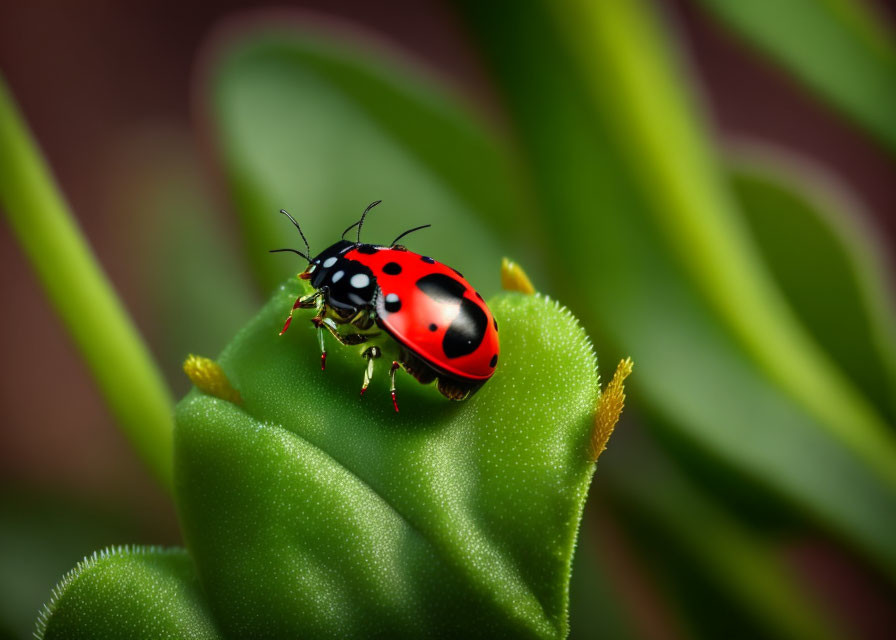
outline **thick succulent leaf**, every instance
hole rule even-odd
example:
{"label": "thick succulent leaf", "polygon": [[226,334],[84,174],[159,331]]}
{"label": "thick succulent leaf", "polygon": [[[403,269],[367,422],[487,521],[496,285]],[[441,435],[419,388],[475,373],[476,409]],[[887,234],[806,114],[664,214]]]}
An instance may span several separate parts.
{"label": "thick succulent leaf", "polygon": [[381,363],[364,398],[358,396],[364,364],[357,349],[335,348],[329,352],[327,371],[320,371],[315,331],[306,318],[297,318],[284,338],[277,333],[300,288],[296,279],[279,289],[270,303],[234,340],[218,360],[244,401],[243,407],[194,391],[178,406],[175,455],[177,494],[184,532],[216,616],[234,637],[306,637],[443,634],[560,637],[565,636],[570,565],[580,514],[594,465],[587,460],[587,448],[598,392],[596,361],[584,332],[566,310],[539,295],[503,294],[489,302],[501,330],[501,356],[495,376],[475,395],[462,403],[450,402],[400,371],[397,382],[401,413],[394,413],[388,391],[388,363]]}
{"label": "thick succulent leaf", "polygon": [[879,411],[896,425],[896,315],[891,282],[887,280],[886,260],[870,230],[862,226],[861,213],[833,190],[833,179],[768,151],[742,150],[733,164],[731,175],[732,186],[765,260],[800,320],[843,370],[875,403]]}
{"label": "thick succulent leaf", "polygon": [[[773,372],[742,343],[742,338],[707,300],[705,286],[694,279],[700,259],[707,278],[718,279],[720,264],[708,259],[705,243],[689,252],[682,249],[691,232],[706,237],[724,228],[743,235],[736,218],[713,222],[709,216],[724,214],[707,203],[700,206],[693,189],[718,190],[708,157],[680,164],[679,155],[691,147],[674,144],[675,136],[652,137],[648,148],[622,133],[640,127],[639,136],[656,134],[655,123],[631,122],[648,116],[631,108],[632,92],[623,96],[611,82],[623,70],[638,89],[653,86],[656,90],[633,94],[651,102],[648,112],[661,112],[666,128],[701,146],[699,123],[679,100],[660,91],[675,82],[667,74],[668,47],[657,39],[655,24],[632,39],[628,28],[644,27],[641,3],[595,3],[590,7],[612,7],[630,22],[607,25],[593,40],[602,39],[613,55],[589,57],[590,63],[604,66],[603,84],[592,80],[586,93],[573,59],[554,26],[555,15],[533,3],[462,3],[503,87],[532,169],[541,202],[553,221],[547,238],[557,259],[555,285],[593,332],[623,347],[639,365],[633,388],[635,402],[648,403],[665,417],[664,423],[692,449],[721,461],[773,495],[783,497],[801,513],[809,512],[896,577],[896,491],[888,446],[874,454],[871,443],[888,439],[886,428],[880,424],[858,453],[846,417],[854,405],[826,396],[822,401],[839,416],[837,430],[819,419],[818,407],[805,404],[805,378],[784,383],[780,375],[790,362]],[[692,197],[687,225],[671,214],[673,204],[683,216],[682,192]],[[631,58],[636,56],[663,81],[655,87]],[[777,357],[785,362],[793,356],[794,345],[782,345]],[[742,307],[741,325],[755,315],[753,307]],[[667,172],[659,182],[653,179],[658,166]],[[716,240],[726,244],[732,240],[723,232]],[[628,33],[626,42],[611,34]],[[729,312],[739,304],[733,295]],[[727,217],[737,212],[726,204]]]}
{"label": "thick succulent leaf", "polygon": [[896,49],[888,21],[876,15],[868,3],[854,0],[790,0],[783,2],[772,0],[752,0],[748,2],[734,2],[727,0],[700,0],[707,10],[740,34],[750,43],[777,61],[804,83],[867,129],[892,151],[896,151]]}
{"label": "thick succulent leaf", "polygon": [[[364,239],[385,244],[410,227],[431,223],[434,228],[416,233],[407,242],[418,252],[438,256],[441,261],[461,269],[487,295],[497,290],[493,260],[507,250],[537,272],[537,265],[528,252],[512,246],[513,239],[529,227],[524,216],[529,207],[514,188],[512,160],[498,141],[464,108],[400,56],[373,41],[359,51],[357,31],[339,32],[329,24],[292,29],[281,26],[257,29],[234,42],[228,41],[214,57],[205,81],[220,155],[231,185],[254,269],[268,290],[296,271],[295,256],[270,257],[266,251],[284,246],[303,247],[297,233],[277,211],[284,207],[297,217],[315,253],[337,240],[342,230],[357,219],[368,202],[384,200],[364,224]],[[491,224],[493,233],[480,233],[483,222]],[[496,242],[494,231],[500,231],[502,243]]]}
{"label": "thick succulent leaf", "polygon": [[185,550],[144,547],[117,547],[94,554],[77,565],[54,589],[53,596],[41,614],[35,635],[38,640],[106,640],[118,640],[125,638],[136,640],[216,640],[220,637],[208,614],[191,559]]}

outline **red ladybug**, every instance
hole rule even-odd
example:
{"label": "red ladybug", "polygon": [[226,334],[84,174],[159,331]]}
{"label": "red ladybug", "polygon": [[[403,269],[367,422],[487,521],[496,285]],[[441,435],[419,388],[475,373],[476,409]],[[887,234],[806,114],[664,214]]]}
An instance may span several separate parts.
{"label": "red ladybug", "polygon": [[[451,400],[463,400],[480,388],[493,374],[498,361],[499,347],[497,322],[479,293],[474,290],[461,273],[429,257],[412,252],[396,242],[408,234],[430,226],[425,224],[402,233],[388,246],[361,243],[360,236],[365,216],[380,200],[367,206],[359,220],[344,231],[340,240],[312,259],[309,245],[296,220],[282,209],[298,230],[306,246],[307,254],[293,249],[278,249],[271,252],[291,251],[306,259],[309,265],[298,277],[309,281],[315,292],[298,298],[292,308],[314,308],[318,311],[310,321],[317,327],[321,352],[321,368],[325,369],[326,355],[323,333],[324,328],[343,345],[359,345],[367,363],[361,394],[365,392],[372,376],[375,360],[386,354],[392,358],[390,373],[393,405],[398,412],[395,394],[395,372],[400,366],[424,385],[437,380],[438,391]],[[345,239],[345,234],[357,226],[357,240],[353,242]],[[291,311],[280,334],[286,331],[292,319]]]}

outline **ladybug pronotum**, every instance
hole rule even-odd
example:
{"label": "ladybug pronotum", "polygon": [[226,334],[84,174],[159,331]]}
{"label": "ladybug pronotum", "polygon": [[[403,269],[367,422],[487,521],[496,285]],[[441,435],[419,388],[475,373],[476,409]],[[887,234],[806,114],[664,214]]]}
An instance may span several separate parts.
{"label": "ladybug pronotum", "polygon": [[[424,385],[435,381],[440,393],[451,400],[463,400],[480,388],[494,373],[499,353],[498,324],[482,298],[459,272],[429,257],[412,252],[396,242],[410,233],[431,226],[425,225],[403,232],[388,246],[362,243],[360,237],[365,216],[381,201],[375,201],[365,209],[360,219],[345,230],[340,240],[313,258],[307,241],[297,221],[282,209],[298,230],[305,244],[307,253],[292,249],[276,249],[271,252],[290,251],[308,260],[308,267],[297,277],[309,281],[314,291],[297,299],[280,333],[287,331],[295,309],[316,309],[311,321],[318,331],[322,370],[326,367],[325,329],[343,345],[359,347],[366,364],[361,394],[365,393],[374,370],[374,362],[385,355],[392,357],[390,376],[393,407],[398,411],[395,393],[395,373],[401,367]],[[345,239],[346,234],[357,226],[356,242]]]}

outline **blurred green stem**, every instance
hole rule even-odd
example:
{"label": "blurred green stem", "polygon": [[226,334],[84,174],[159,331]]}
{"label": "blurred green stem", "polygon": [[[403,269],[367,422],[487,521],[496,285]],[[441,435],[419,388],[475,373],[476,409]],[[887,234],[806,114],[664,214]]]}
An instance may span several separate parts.
{"label": "blurred green stem", "polygon": [[[14,234],[31,262],[49,298],[87,363],[105,399],[123,431],[156,478],[170,491],[172,484],[172,399],[154,362],[58,191],[47,167],[12,99],[4,80],[0,78],[0,201]],[[64,384],[48,366],[46,393],[52,395],[54,385]]]}
{"label": "blurred green stem", "polygon": [[726,190],[711,150],[699,128],[696,109],[675,79],[682,75],[674,70],[656,20],[644,2],[571,0],[561,3],[547,3],[565,35],[585,80],[595,97],[603,94],[603,86],[610,82],[619,94],[615,104],[626,110],[616,121],[625,126],[618,133],[637,168],[634,173],[647,183],[642,191],[656,200],[652,207],[671,245],[709,300],[757,361],[836,436],[862,457],[892,488],[896,488],[896,443],[882,419],[801,328],[772,283],[750,242],[730,194]]}

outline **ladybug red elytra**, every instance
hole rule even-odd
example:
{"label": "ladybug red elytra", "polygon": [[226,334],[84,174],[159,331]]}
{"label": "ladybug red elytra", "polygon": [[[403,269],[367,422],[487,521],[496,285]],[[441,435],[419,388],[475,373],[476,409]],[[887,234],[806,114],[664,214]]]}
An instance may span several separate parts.
{"label": "ladybug red elytra", "polygon": [[[280,333],[288,329],[295,309],[317,309],[311,321],[317,329],[321,351],[321,368],[325,370],[326,354],[323,332],[324,328],[343,345],[360,346],[362,356],[367,362],[361,394],[367,390],[376,360],[386,354],[393,358],[390,372],[393,407],[398,411],[395,393],[395,373],[400,366],[424,385],[436,381],[438,390],[450,400],[463,400],[480,388],[494,373],[499,354],[498,325],[486,303],[459,272],[429,257],[412,252],[396,242],[410,233],[431,226],[425,225],[403,232],[388,246],[361,243],[360,236],[365,217],[381,200],[367,206],[359,220],[344,231],[340,240],[313,258],[307,241],[297,221],[286,210],[281,210],[297,228],[305,244],[307,253],[292,249],[276,249],[271,252],[290,251],[308,260],[308,267],[297,277],[309,281],[314,291],[297,299]],[[345,235],[356,226],[357,241],[346,240]]]}

